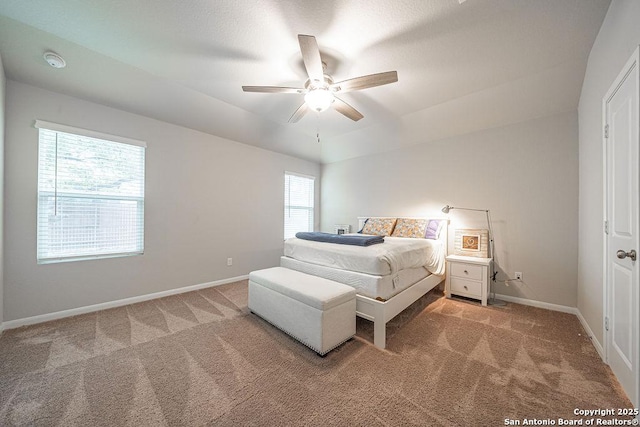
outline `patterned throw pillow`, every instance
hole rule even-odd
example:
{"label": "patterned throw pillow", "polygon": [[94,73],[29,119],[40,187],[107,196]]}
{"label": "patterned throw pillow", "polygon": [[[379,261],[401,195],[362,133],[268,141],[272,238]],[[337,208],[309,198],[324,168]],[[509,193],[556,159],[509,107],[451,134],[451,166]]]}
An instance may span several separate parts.
{"label": "patterned throw pillow", "polygon": [[390,236],[393,230],[396,223],[396,218],[369,218],[366,222],[362,230],[362,234],[375,235],[386,236]]}
{"label": "patterned throw pillow", "polygon": [[424,238],[437,240],[439,238],[439,234],[443,224],[444,223],[438,220],[429,220],[426,231],[425,236],[426,237]]}
{"label": "patterned throw pillow", "polygon": [[392,234],[392,237],[424,238],[428,221],[425,219],[415,219],[399,218]]}

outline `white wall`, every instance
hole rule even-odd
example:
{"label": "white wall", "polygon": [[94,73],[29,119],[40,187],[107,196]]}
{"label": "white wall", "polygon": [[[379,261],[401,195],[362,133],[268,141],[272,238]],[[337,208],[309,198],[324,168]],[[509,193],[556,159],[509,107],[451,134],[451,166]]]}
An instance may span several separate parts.
{"label": "white wall", "polygon": [[[17,319],[245,275],[252,270],[277,265],[283,250],[284,170],[320,177],[320,167],[316,164],[59,94],[9,80],[7,84],[5,227],[5,321]],[[41,265],[36,264],[37,129],[32,124],[38,119],[129,137],[146,141],[145,253],[141,256]],[[226,267],[227,257],[233,257],[233,267]]]}
{"label": "white wall", "polygon": [[[491,210],[495,236],[496,258],[499,267],[511,275],[516,271],[523,272],[524,283],[506,288],[503,283],[495,286],[495,292],[544,302],[575,307],[577,279],[578,157],[577,113],[571,112],[439,141],[421,144],[395,151],[324,165],[322,171],[321,225],[323,231],[331,231],[334,224],[349,223],[356,227],[356,216],[443,216],[440,210],[445,204]],[[449,214],[452,221],[450,229],[472,227],[487,228],[484,213],[455,211]],[[503,271],[498,278],[504,280],[506,276]]]}
{"label": "white wall", "polygon": [[2,329],[2,324],[4,317],[4,279],[3,268],[4,262],[3,241],[3,230],[4,196],[4,157],[5,113],[5,103],[6,81],[2,60],[0,55],[0,332]]}
{"label": "white wall", "polygon": [[635,0],[613,0],[590,53],[579,105],[579,152],[580,177],[579,192],[580,198],[578,284],[578,308],[599,342],[603,341],[603,206],[602,99],[624,65],[640,43],[640,2]]}

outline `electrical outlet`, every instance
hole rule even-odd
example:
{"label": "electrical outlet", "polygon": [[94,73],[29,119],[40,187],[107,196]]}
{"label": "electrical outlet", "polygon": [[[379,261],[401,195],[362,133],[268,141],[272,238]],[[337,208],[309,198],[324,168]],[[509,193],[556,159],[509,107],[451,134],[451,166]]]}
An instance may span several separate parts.
{"label": "electrical outlet", "polygon": [[233,264],[233,259],[231,258],[227,258],[227,266],[232,266]]}
{"label": "electrical outlet", "polygon": [[520,280],[521,282],[522,278],[522,272],[515,272],[515,280]]}

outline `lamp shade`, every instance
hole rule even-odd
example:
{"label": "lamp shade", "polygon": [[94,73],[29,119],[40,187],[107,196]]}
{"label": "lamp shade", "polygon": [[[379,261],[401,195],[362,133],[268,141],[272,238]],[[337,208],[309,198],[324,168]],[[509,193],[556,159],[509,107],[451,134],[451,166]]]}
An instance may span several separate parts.
{"label": "lamp shade", "polygon": [[312,109],[318,112],[322,112],[329,108],[334,101],[334,96],[332,92],[327,88],[317,88],[311,90],[306,94],[304,98],[307,105]]}

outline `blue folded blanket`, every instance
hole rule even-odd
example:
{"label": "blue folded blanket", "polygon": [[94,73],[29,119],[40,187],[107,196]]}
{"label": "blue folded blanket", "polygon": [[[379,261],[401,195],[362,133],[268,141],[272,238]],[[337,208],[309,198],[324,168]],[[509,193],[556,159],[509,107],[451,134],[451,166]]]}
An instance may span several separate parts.
{"label": "blue folded blanket", "polygon": [[296,237],[301,239],[308,240],[331,243],[362,246],[368,246],[385,242],[383,236],[365,235],[342,235],[319,232],[296,232]]}

